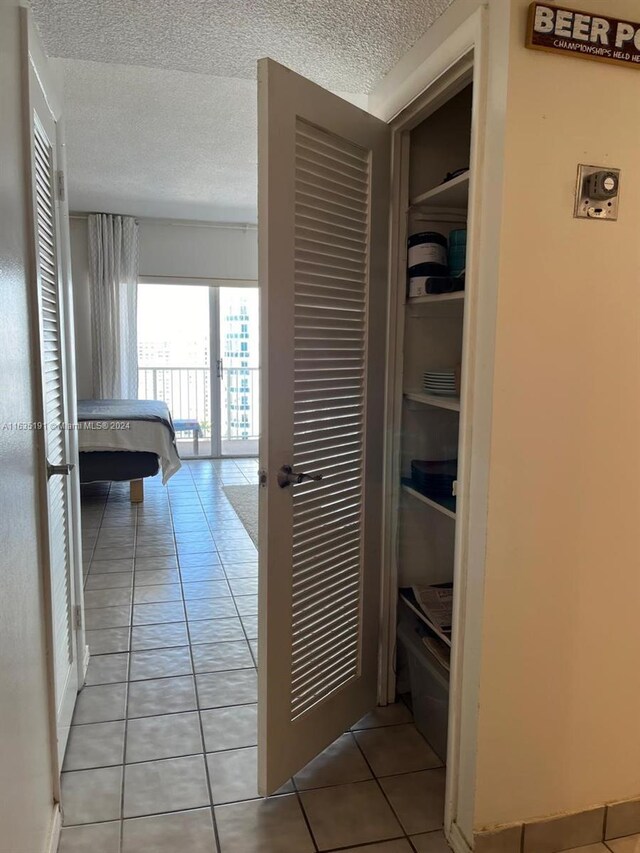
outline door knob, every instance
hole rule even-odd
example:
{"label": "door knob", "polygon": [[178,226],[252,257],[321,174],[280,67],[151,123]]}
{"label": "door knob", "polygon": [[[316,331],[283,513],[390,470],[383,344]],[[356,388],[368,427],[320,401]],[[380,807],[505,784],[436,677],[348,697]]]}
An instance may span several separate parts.
{"label": "door knob", "polygon": [[74,467],[74,463],[69,463],[54,465],[48,462],[47,463],[47,479],[55,475],[64,475],[68,476]]}
{"label": "door knob", "polygon": [[313,475],[302,472],[297,472],[293,470],[292,466],[288,465],[283,465],[278,473],[278,484],[282,489],[294,484],[299,484],[305,481],[318,481],[322,480],[322,474]]}

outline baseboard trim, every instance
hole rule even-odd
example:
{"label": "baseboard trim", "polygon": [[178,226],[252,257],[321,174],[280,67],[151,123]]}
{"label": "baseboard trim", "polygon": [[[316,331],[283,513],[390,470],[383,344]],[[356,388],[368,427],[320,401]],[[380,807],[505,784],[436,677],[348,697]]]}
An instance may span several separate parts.
{"label": "baseboard trim", "polygon": [[447,835],[447,840],[455,853],[471,853],[472,849],[456,823],[453,822]]}
{"label": "baseboard trim", "polygon": [[48,842],[45,853],[57,853],[59,844],[62,824],[62,818],[60,809],[58,803],[54,803]]}
{"label": "baseboard trim", "polygon": [[[474,833],[474,853],[532,853],[544,846],[545,850],[555,853],[571,848],[587,846],[640,833],[640,799],[604,803],[578,812],[561,814],[508,825],[498,826]],[[458,846],[453,848],[458,853]]]}

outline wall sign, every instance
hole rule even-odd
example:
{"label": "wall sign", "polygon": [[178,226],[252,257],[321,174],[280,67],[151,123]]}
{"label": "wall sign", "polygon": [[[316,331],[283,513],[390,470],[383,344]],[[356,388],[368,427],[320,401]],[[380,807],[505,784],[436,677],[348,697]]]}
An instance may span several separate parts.
{"label": "wall sign", "polygon": [[584,58],[640,68],[640,24],[601,15],[597,15],[545,4],[534,1],[530,6],[526,46],[533,49],[578,56]]}

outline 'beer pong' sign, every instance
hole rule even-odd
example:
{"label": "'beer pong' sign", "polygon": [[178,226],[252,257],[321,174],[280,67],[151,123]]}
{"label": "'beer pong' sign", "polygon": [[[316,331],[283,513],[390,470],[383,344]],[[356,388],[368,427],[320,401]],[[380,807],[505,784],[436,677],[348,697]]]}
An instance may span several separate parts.
{"label": "'beer pong' sign", "polygon": [[526,46],[530,48],[578,56],[584,58],[618,64],[624,64],[640,68],[640,24],[605,16],[582,12],[538,2],[533,2],[530,7]]}

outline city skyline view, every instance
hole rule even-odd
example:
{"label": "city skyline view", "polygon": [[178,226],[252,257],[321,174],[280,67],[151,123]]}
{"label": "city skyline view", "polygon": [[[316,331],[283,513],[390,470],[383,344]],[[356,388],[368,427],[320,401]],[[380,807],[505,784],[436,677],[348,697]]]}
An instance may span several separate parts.
{"label": "city skyline view", "polygon": [[[161,399],[168,403],[175,421],[187,420],[199,424],[204,442],[193,442],[178,432],[178,441],[186,455],[211,455],[214,437],[212,431],[219,427],[222,442],[257,441],[259,429],[259,294],[257,288],[217,288],[217,309],[212,287],[191,285],[140,284],[138,290],[138,335],[139,397],[143,399]],[[217,416],[212,411],[212,381],[220,381],[220,411]],[[219,350],[215,348],[216,330],[211,328],[217,317]]]}

